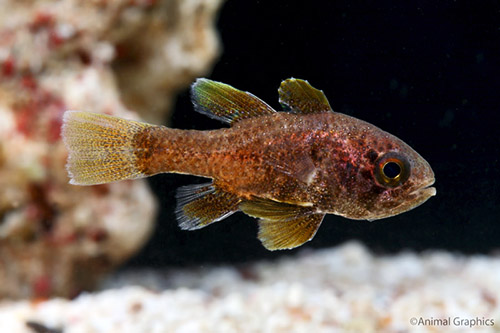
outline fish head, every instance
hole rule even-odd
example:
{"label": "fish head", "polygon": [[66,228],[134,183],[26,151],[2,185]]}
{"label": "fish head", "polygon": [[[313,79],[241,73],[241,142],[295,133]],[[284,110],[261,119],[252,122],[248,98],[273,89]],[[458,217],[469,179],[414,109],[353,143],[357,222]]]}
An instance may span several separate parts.
{"label": "fish head", "polygon": [[435,181],[434,174],[428,162],[412,149],[406,145],[406,147],[381,153],[371,166],[373,178],[372,195],[371,207],[368,211],[369,215],[367,219],[374,220],[397,215],[417,207],[436,194],[436,189],[431,186]]}
{"label": "fish head", "polygon": [[359,192],[357,199],[361,205],[365,206],[366,215],[365,219],[374,220],[397,215],[410,210],[420,205],[436,194],[436,189],[431,186],[435,181],[434,173],[428,162],[407,144],[394,136],[384,132],[376,141],[377,145],[364,156],[363,164],[367,167],[369,178],[362,180],[370,182],[367,193]]}
{"label": "fish head", "polygon": [[344,186],[343,195],[349,203],[345,206],[343,211],[337,213],[348,218],[357,219],[375,220],[397,215],[410,210],[420,205],[436,194],[436,189],[431,186],[435,181],[434,173],[428,162],[406,143],[394,136],[371,125],[363,128],[363,140],[357,140],[358,144],[353,147],[350,156],[354,156],[350,164],[358,166],[349,177],[349,186]]}

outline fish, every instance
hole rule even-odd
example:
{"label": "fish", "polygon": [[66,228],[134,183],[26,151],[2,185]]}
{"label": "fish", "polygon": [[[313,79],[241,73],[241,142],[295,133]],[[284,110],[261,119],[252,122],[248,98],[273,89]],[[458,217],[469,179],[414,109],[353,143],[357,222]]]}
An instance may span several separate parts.
{"label": "fish", "polygon": [[222,220],[239,211],[258,219],[258,238],[268,250],[291,249],[300,246],[314,237],[326,214],[332,214],[355,220],[376,220],[397,215],[417,207],[436,194],[434,174],[428,162],[403,141],[371,124],[348,115],[333,111],[324,93],[310,85],[308,81],[294,78],[283,80],[278,90],[282,111],[277,111],[256,96],[223,83],[199,77],[191,86],[191,98],[196,111],[230,125],[224,128],[212,130],[183,130],[84,111],[66,111],[63,116],[62,137],[68,152],[67,169],[71,184],[90,185],[147,177],[162,173],[188,174],[208,178],[208,182],[180,187],[176,194],[176,217],[180,228],[184,230],[196,230]]}

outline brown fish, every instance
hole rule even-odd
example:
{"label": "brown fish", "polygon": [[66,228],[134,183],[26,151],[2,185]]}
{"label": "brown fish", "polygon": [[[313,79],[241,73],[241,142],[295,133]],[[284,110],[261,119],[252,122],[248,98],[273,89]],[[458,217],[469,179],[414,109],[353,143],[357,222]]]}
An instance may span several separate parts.
{"label": "brown fish", "polygon": [[62,135],[69,152],[67,168],[72,184],[89,185],[150,176],[159,173],[182,173],[211,178],[211,183],[187,186],[178,189],[177,215],[180,228],[188,230],[198,229],[223,219],[239,210],[259,219],[259,238],[268,250],[294,248],[312,239],[326,214],[334,214],[357,220],[363,219],[374,220],[396,215],[416,207],[435,194],[433,171],[427,162],[416,152],[401,140],[368,123],[340,113],[333,112],[323,92],[312,87],[306,80],[286,79],[279,88],[279,98],[286,112],[278,112],[252,94],[238,90],[228,85],[206,79],[199,79],[192,85],[192,100],[197,111],[230,124],[230,128],[207,131],[173,129],[94,113],[71,111],[65,112]]}

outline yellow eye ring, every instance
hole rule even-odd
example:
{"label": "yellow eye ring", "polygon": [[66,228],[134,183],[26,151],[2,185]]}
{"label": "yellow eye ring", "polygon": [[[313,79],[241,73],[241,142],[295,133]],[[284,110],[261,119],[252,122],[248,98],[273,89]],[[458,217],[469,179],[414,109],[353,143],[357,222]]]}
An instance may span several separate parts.
{"label": "yellow eye ring", "polygon": [[378,158],[375,162],[375,172],[374,172],[377,182],[381,185],[389,187],[396,187],[402,184],[409,178],[411,169],[410,164],[404,156],[398,153],[394,152],[390,152],[385,154]]}

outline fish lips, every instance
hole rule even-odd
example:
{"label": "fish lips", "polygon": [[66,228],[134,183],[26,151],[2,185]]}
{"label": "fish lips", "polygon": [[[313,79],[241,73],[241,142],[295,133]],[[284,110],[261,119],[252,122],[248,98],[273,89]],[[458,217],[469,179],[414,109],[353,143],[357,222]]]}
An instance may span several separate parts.
{"label": "fish lips", "polygon": [[431,197],[436,195],[437,192],[435,187],[432,187],[436,179],[432,179],[425,183],[419,188],[410,193],[408,197],[413,198],[411,202],[408,206],[405,211],[411,210],[419,206],[425,202]]}
{"label": "fish lips", "polygon": [[435,180],[431,179],[422,186],[415,190],[411,192],[406,196],[406,200],[399,205],[393,208],[390,212],[382,214],[372,217],[367,220],[371,221],[392,217],[411,210],[421,205],[428,200],[432,196],[436,195],[436,188],[432,186]]}
{"label": "fish lips", "polygon": [[437,191],[435,187],[431,186],[435,183],[435,179],[431,179],[429,182],[418,189],[410,193],[413,195],[415,195],[418,197],[422,197],[426,200],[432,196],[435,196]]}

